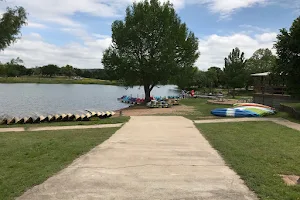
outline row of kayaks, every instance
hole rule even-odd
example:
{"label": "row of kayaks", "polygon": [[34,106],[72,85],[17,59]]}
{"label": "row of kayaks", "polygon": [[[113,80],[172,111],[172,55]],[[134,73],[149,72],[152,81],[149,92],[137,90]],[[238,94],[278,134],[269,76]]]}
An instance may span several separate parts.
{"label": "row of kayaks", "polygon": [[87,110],[85,111],[79,111],[73,114],[69,113],[55,114],[48,114],[44,115],[40,114],[35,114],[31,116],[19,117],[12,117],[5,115],[0,116],[0,124],[5,124],[9,125],[14,124],[26,124],[35,123],[50,122],[71,121],[88,121],[93,117],[98,117],[101,119],[112,117],[115,113],[111,111],[101,112],[91,111]]}
{"label": "row of kayaks", "polygon": [[262,104],[248,103],[237,103],[239,104],[234,104],[234,107],[232,108],[221,108],[212,110],[211,113],[212,115],[224,117],[260,117],[270,115],[272,115],[276,113],[276,110],[273,108]]}

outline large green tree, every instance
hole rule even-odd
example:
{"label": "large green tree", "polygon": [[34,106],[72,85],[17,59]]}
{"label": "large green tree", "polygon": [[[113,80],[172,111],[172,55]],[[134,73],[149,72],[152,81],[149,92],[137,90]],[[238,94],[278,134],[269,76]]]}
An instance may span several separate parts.
{"label": "large green tree", "polygon": [[70,77],[75,75],[75,71],[73,67],[71,65],[67,65],[65,66],[60,69],[62,74],[69,77],[70,79]]}
{"label": "large green tree", "polygon": [[187,28],[186,24],[181,22],[173,7],[169,2],[161,3],[157,0],[144,1],[135,3],[126,9],[126,16],[123,21],[117,20],[112,25],[112,44],[104,53],[102,62],[107,73],[111,79],[118,79],[123,81],[126,86],[140,85],[144,87],[146,101],[150,101],[150,94],[153,88],[158,85],[167,84],[171,78],[180,73],[180,69],[193,66],[199,56],[198,49],[198,40],[192,32]]}
{"label": "large green tree", "polygon": [[181,68],[178,74],[177,76],[176,74],[175,81],[176,85],[181,89],[187,89],[192,87],[190,86],[195,86],[195,82],[197,71],[198,73],[198,69],[197,67],[187,66],[189,67],[185,67]]}
{"label": "large green tree", "polygon": [[204,88],[209,87],[211,82],[208,77],[207,74],[207,72],[199,70],[198,71],[195,76],[195,85],[199,87],[200,88]]}
{"label": "large green tree", "polygon": [[42,75],[45,75],[51,77],[55,75],[58,75],[60,73],[60,69],[57,65],[51,64],[44,66],[41,68]]}
{"label": "large green tree", "polygon": [[10,77],[21,76],[26,75],[26,73],[27,69],[22,64],[24,63],[23,60],[18,57],[16,59],[12,59],[9,63],[8,61],[5,66],[6,66],[6,76]]}
{"label": "large green tree", "polygon": [[222,85],[224,85],[225,78],[224,73],[221,68],[217,67],[213,67],[215,66],[211,67],[207,70],[208,81],[209,79],[210,83],[210,87],[214,87],[214,88],[218,87]]}
{"label": "large green tree", "polygon": [[11,8],[8,7],[5,12],[0,19],[0,51],[4,50],[4,49],[10,45],[17,40],[20,33],[21,27],[26,24],[27,17],[26,16],[26,12],[24,8],[23,7],[19,7]]}
{"label": "large green tree", "polygon": [[278,59],[276,73],[286,76],[286,80],[287,86],[289,91],[293,96],[300,97],[300,83],[299,85],[300,77],[300,17],[298,17],[293,23],[289,30],[285,29],[281,29],[277,37],[277,41],[275,45],[277,51]]}
{"label": "large green tree", "polygon": [[246,61],[244,56],[244,52],[241,52],[240,49],[236,47],[236,48],[232,50],[232,51],[226,59],[225,57],[225,64],[224,71],[226,83],[227,86],[232,89],[232,96],[235,97],[235,88],[240,88],[245,86],[245,80],[246,74],[245,67]]}
{"label": "large green tree", "polygon": [[256,50],[253,54],[251,58],[247,60],[246,66],[247,70],[248,70],[254,73],[270,72],[273,68],[275,66],[276,60],[276,56],[274,55],[273,54],[271,50],[267,48],[265,49],[261,48],[261,49]]}
{"label": "large green tree", "polygon": [[246,80],[246,89],[248,89],[248,85],[249,86],[253,84],[253,77],[251,77],[251,74],[257,73],[270,72],[272,71],[276,64],[276,56],[274,55],[273,54],[271,50],[267,48],[265,49],[262,48],[255,51],[251,58],[248,59],[246,63],[246,71],[247,75]]}

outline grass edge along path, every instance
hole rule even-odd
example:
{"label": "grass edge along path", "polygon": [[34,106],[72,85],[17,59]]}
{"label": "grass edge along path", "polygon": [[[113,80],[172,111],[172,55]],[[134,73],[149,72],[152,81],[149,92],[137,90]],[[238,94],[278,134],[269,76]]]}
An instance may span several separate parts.
{"label": "grass edge along path", "polygon": [[119,128],[105,128],[103,129],[69,130],[59,131],[24,132],[18,133],[0,133],[1,138],[0,143],[0,199],[13,199],[19,196],[27,190],[36,185],[40,184],[56,173],[68,166],[74,160],[111,137]]}
{"label": "grass edge along path", "polygon": [[[222,119],[225,117],[218,117],[214,116],[211,114],[211,110],[219,108],[229,108],[233,106],[227,105],[211,104],[206,102],[209,99],[193,98],[187,98],[189,99],[184,99],[180,101],[181,104],[194,107],[195,111],[193,112],[184,114],[183,116],[191,120],[200,120],[207,119],[207,117],[211,118],[212,119]],[[270,115],[265,117],[276,118],[283,118],[296,123],[300,123],[300,120],[295,119],[286,112],[279,111],[274,115]]]}
{"label": "grass edge along path", "polygon": [[289,175],[300,175],[300,161],[299,157],[300,147],[300,132],[272,122],[239,122],[237,123],[195,124],[203,135],[209,142],[220,154],[228,165],[244,180],[247,186],[257,194],[260,199],[265,200],[300,200],[300,185],[294,186],[288,186],[281,180],[280,174]]}

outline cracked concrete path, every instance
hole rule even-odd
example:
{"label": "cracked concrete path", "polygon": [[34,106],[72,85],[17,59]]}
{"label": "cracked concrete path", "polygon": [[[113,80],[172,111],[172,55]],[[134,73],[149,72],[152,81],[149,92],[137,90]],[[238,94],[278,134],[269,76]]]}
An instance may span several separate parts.
{"label": "cracked concrete path", "polygon": [[153,200],[158,199],[194,199],[217,200],[257,200],[256,196],[247,188],[237,174],[225,165],[224,161],[199,132],[191,121],[183,117],[151,116],[134,117],[109,139],[86,154],[77,159],[69,166],[43,183],[31,189],[17,199],[22,200],[58,200],[62,200],[123,199]]}

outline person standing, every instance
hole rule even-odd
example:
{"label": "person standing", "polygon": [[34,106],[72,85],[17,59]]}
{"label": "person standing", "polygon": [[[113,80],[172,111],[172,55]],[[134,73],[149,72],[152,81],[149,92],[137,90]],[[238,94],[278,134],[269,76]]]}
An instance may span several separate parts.
{"label": "person standing", "polygon": [[181,95],[182,93],[182,98],[185,99],[185,96],[186,94],[184,90],[182,90]]}
{"label": "person standing", "polygon": [[194,98],[195,93],[194,89],[193,91],[192,89],[190,93],[192,98],[193,96]]}

